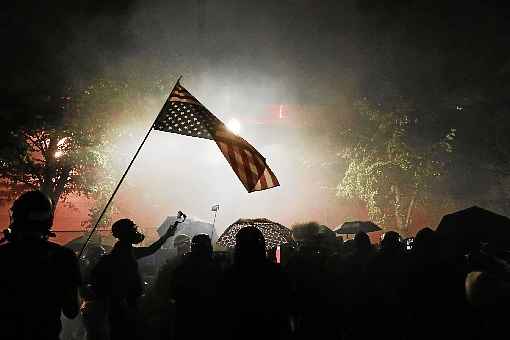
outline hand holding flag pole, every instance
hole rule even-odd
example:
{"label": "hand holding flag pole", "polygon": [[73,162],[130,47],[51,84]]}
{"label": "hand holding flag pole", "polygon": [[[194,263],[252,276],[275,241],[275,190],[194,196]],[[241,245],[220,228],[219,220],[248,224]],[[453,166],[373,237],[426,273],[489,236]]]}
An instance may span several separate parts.
{"label": "hand holding flag pole", "polygon": [[[125,171],[119,181],[113,192],[101,213],[80,251],[79,258],[83,255],[83,253],[89,242],[92,236],[111,203],[131,167],[143,146],[152,130],[153,130],[155,124],[159,117],[156,118],[150,127],[145,136],[134,155]],[[174,90],[177,85],[178,85],[180,80],[183,76],[180,76],[174,86]]]}

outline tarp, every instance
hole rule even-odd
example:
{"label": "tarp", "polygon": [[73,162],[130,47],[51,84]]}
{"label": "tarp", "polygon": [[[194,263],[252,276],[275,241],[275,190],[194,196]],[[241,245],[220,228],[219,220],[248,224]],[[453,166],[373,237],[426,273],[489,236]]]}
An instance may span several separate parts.
{"label": "tarp", "polygon": [[[206,234],[210,236],[213,243],[217,241],[218,237],[214,226],[210,223],[192,217],[188,217],[184,222],[179,224],[176,231],[175,235],[185,234],[191,237],[202,233]],[[170,226],[174,224],[177,219],[177,216],[168,216],[158,228],[157,231],[160,236],[164,235]],[[169,238],[163,247],[169,248],[173,248],[173,243],[174,237]]]}

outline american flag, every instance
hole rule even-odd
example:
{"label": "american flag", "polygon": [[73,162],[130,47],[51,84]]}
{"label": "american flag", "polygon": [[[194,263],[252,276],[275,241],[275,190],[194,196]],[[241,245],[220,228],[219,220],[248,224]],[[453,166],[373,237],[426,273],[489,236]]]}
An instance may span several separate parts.
{"label": "american flag", "polygon": [[277,178],[268,166],[264,157],[252,146],[242,138],[228,130],[226,126],[182,86],[178,81],[159,114],[154,125],[155,130],[175,133],[195,137],[214,140],[238,177],[248,192],[258,191],[280,186]]}

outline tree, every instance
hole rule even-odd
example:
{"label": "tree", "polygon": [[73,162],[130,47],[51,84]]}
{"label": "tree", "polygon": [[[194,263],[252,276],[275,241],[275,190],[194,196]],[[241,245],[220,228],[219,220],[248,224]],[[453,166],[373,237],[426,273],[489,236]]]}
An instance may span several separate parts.
{"label": "tree", "polygon": [[99,183],[108,176],[107,159],[104,152],[108,141],[105,135],[105,122],[102,117],[91,115],[82,107],[83,97],[63,96],[59,97],[32,97],[25,100],[31,104],[18,105],[4,116],[4,120],[2,125],[4,141],[0,150],[0,174],[4,199],[10,200],[27,189],[40,189],[52,199],[55,208],[60,201],[65,201],[70,194],[83,194],[89,197],[97,191]]}
{"label": "tree", "polygon": [[[0,120],[0,129],[3,140],[0,149],[0,203],[10,201],[24,191],[30,189],[39,189],[47,194],[54,202],[54,208],[61,202],[71,205],[68,199],[71,195],[82,195],[95,201],[87,219],[81,224],[86,227],[93,226],[112,192],[123,170],[134,150],[123,149],[117,141],[127,136],[136,137],[139,133],[138,129],[146,130],[144,113],[154,115],[153,111],[145,112],[147,107],[153,107],[155,98],[159,99],[168,93],[169,85],[161,81],[144,82],[140,81],[96,79],[85,87],[63,91],[64,95],[53,96],[39,95],[27,95],[17,98],[10,98],[10,102],[4,103]],[[115,208],[111,207],[99,226],[108,225],[111,213]]]}
{"label": "tree", "polygon": [[417,118],[409,105],[403,105],[391,110],[386,110],[370,105],[366,100],[355,105],[359,120],[354,128],[344,131],[342,135],[343,149],[339,155],[345,160],[347,165],[345,173],[338,187],[337,195],[362,200],[366,205],[370,218],[379,223],[393,223],[397,229],[406,234],[411,224],[417,206],[429,202],[437,185],[445,173],[448,154],[452,152],[456,130],[452,129],[439,133],[426,129],[425,122]]}

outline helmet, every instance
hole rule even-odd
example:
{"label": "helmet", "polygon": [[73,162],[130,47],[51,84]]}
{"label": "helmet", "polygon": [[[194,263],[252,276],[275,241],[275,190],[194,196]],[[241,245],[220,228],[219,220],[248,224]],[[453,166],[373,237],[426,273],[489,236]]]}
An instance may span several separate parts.
{"label": "helmet", "polygon": [[119,240],[128,242],[132,244],[136,244],[140,243],[144,240],[145,236],[140,232],[138,230],[136,224],[132,220],[128,219],[121,219],[117,221],[112,225],[112,235]]}
{"label": "helmet", "polygon": [[14,202],[11,208],[11,221],[10,228],[13,233],[27,232],[36,233],[41,233],[45,236],[55,236],[51,231],[51,229],[53,222],[53,204],[49,197],[40,191],[27,191],[17,198]]}

